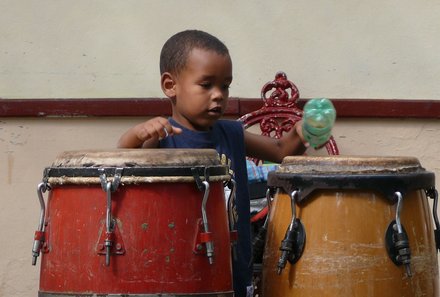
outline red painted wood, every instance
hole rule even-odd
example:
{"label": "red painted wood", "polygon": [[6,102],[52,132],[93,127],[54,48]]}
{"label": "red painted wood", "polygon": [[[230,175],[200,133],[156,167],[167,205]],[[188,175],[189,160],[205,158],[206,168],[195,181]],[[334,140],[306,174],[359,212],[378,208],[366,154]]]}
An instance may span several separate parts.
{"label": "red painted wood", "polygon": [[440,100],[410,100],[390,99],[386,100],[374,99],[363,99],[337,100],[331,99],[337,111],[338,117],[367,117],[382,118],[386,117],[391,118],[440,118]]}
{"label": "red painted wood", "polygon": [[168,100],[156,98],[152,99],[121,98],[115,99],[83,98],[85,99],[24,99],[0,100],[0,116],[25,116],[35,117],[58,116],[137,116],[160,115],[167,115],[171,113],[171,107]]}
{"label": "red painted wood", "polygon": [[[171,107],[169,101],[164,98],[120,98],[98,99],[94,98],[58,99],[0,99],[0,117],[46,117],[50,116],[59,117],[86,116],[94,117],[117,116],[128,116],[141,117],[162,115],[167,116],[171,114]],[[408,99],[348,99],[330,98],[336,109],[338,118],[401,118],[440,119],[440,99],[435,100],[423,99],[418,100]],[[239,117],[263,107],[264,103],[260,98],[241,98],[231,97],[225,115],[235,117]],[[300,98],[297,102],[297,107],[302,108],[308,99]]]}
{"label": "red painted wood", "polygon": [[201,204],[203,192],[198,191],[194,183],[171,183],[162,182],[153,184],[123,185],[112,195],[113,216],[118,222],[115,242],[123,243],[124,253],[120,255],[111,255],[109,267],[105,265],[105,256],[99,252],[103,232],[105,232],[106,196],[100,185],[68,185],[56,187],[49,193],[46,231],[48,252],[42,252],[40,276],[40,292],[79,294],[84,293],[93,294],[200,294],[215,293],[224,296],[232,296],[231,251],[222,182],[211,183],[211,190],[207,205],[207,215],[209,219],[215,254],[214,264],[210,265],[205,254],[194,253],[194,244],[198,229],[198,221],[201,217]]}
{"label": "red painted wood", "polygon": [[[166,116],[171,114],[171,105],[168,99],[162,98],[140,98],[136,99],[128,98],[108,99],[96,98],[85,98],[83,99],[0,99],[0,117],[26,117],[69,116],[157,116],[161,115]],[[230,100],[225,115],[231,115],[238,114],[239,100]]]}

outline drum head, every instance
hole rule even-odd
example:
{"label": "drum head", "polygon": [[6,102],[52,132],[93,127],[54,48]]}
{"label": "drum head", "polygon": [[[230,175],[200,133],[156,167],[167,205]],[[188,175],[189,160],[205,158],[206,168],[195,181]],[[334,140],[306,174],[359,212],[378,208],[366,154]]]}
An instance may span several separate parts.
{"label": "drum head", "polygon": [[175,166],[220,165],[218,154],[215,150],[211,149],[117,149],[119,150],[99,151],[101,150],[77,151],[67,151],[60,154],[53,163],[51,167],[156,167]]}
{"label": "drum head", "polygon": [[211,181],[226,180],[230,179],[228,166],[222,165],[217,152],[212,149],[119,149],[106,151],[95,150],[83,151],[66,151],[59,155],[50,167],[45,169],[44,178],[51,184],[82,183],[100,183],[100,178],[104,173],[107,179],[119,174],[123,183],[165,182],[193,182],[195,178],[206,179]]}
{"label": "drum head", "polygon": [[393,201],[395,200],[394,193],[398,191],[402,193],[418,189],[427,189],[433,187],[435,183],[435,179],[434,174],[425,170],[421,165],[417,158],[411,157],[406,157],[388,156],[384,157],[368,156],[290,156],[285,158],[277,170],[269,173],[268,180],[268,185],[272,187],[280,187],[289,193],[295,190],[299,190],[302,192],[300,201],[317,189],[366,189],[380,192],[388,198]]}
{"label": "drum head", "polygon": [[335,173],[340,174],[364,174],[387,173],[418,172],[416,171],[424,170],[421,166],[417,158],[411,157],[397,157],[389,156],[385,157],[365,156],[339,156],[324,156],[320,157],[300,156],[289,156],[285,158],[279,168],[278,172],[301,174],[331,174]]}

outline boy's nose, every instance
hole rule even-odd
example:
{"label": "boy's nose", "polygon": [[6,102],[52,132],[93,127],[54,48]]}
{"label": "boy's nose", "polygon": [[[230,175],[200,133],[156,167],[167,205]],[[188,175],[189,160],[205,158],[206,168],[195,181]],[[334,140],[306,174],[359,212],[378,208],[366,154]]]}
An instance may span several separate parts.
{"label": "boy's nose", "polygon": [[224,100],[225,96],[226,96],[225,91],[220,88],[214,88],[212,94],[212,96],[211,96],[213,100]]}

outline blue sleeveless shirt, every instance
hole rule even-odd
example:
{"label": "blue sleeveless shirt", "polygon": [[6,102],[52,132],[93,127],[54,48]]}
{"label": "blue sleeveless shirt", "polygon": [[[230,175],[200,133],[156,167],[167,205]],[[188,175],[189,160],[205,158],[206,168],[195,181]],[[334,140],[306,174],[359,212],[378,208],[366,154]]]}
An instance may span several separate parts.
{"label": "blue sleeveless shirt", "polygon": [[159,147],[164,148],[211,148],[216,150],[222,158],[226,157],[226,160],[230,161],[230,165],[236,184],[236,193],[235,206],[238,216],[236,226],[238,233],[238,240],[236,247],[237,257],[233,261],[233,276],[235,296],[237,297],[246,296],[246,287],[251,285],[252,281],[252,262],[250,218],[250,205],[248,189],[248,180],[246,162],[243,127],[241,123],[233,120],[218,120],[209,131],[196,131],[190,130],[184,127],[171,118],[169,118],[170,123],[174,126],[181,128],[183,132],[181,134],[170,136],[160,141]]}

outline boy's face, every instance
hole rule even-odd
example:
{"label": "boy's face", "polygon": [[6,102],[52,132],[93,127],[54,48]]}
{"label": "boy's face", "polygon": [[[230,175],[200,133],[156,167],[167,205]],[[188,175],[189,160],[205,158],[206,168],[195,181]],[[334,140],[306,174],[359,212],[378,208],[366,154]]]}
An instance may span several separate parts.
{"label": "boy's face", "polygon": [[212,51],[195,48],[190,52],[184,69],[176,76],[174,76],[174,89],[175,95],[173,107],[173,118],[181,124],[189,129],[202,131],[207,130],[223,115],[226,107],[229,95],[229,87],[232,81],[232,63],[229,55],[224,56]]}

